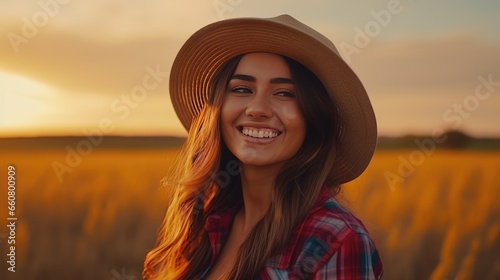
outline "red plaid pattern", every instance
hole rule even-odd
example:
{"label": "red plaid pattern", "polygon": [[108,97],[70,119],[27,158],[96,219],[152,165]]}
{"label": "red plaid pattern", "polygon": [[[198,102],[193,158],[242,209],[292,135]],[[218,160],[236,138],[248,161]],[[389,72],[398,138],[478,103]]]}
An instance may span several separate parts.
{"label": "red plaid pattern", "polygon": [[[379,254],[371,237],[361,221],[356,218],[331,197],[329,191],[325,188],[307,217],[297,226],[285,248],[270,259],[258,274],[255,279],[345,279],[381,279],[383,272],[383,267]],[[205,227],[208,233],[212,248],[212,263],[200,277],[201,279],[209,271],[214,264],[228,235],[235,212],[230,211],[208,217]]]}

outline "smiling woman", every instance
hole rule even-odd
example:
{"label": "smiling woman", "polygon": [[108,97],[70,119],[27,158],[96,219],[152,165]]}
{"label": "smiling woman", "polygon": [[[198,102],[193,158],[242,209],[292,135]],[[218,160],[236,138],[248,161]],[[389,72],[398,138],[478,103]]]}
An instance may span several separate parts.
{"label": "smiling woman", "polygon": [[144,265],[144,278],[157,280],[170,279],[318,279],[381,279],[382,264],[375,245],[364,225],[334,199],[343,183],[353,180],[362,173],[373,155],[376,139],[376,123],[371,104],[361,83],[328,39],[290,16],[284,15],[269,19],[243,18],[217,22],[198,31],[181,48],[173,64],[170,79],[170,94],[175,111],[189,133],[180,158],[178,179],[174,181],[175,193],[159,232],[156,247],[147,255]]}

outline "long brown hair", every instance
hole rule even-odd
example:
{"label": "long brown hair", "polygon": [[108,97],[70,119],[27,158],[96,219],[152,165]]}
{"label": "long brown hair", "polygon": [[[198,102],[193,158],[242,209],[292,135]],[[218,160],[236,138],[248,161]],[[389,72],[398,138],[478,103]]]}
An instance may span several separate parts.
{"label": "long brown hair", "polygon": [[[238,56],[227,63],[215,77],[213,89],[206,104],[192,125],[186,142],[181,151],[181,164],[178,171],[179,180],[176,184],[175,193],[160,228],[155,248],[146,255],[143,274],[146,279],[192,279],[207,269],[211,258],[211,249],[207,233],[204,227],[206,219],[209,215],[242,204],[241,181],[239,174],[229,174],[224,170],[230,163],[237,163],[237,159],[230,153],[222,140],[220,124],[220,111],[229,80],[242,56]],[[335,107],[322,84],[313,73],[299,63],[289,58],[284,57],[292,75],[299,105],[306,121],[307,130],[304,142],[295,156],[286,163],[277,178],[272,194],[272,203],[265,215],[254,227],[239,249],[236,261],[228,279],[253,279],[268,259],[284,247],[296,225],[305,218],[324,186],[330,186],[332,195],[336,195],[340,189],[330,173],[335,162],[335,145],[339,132]]]}

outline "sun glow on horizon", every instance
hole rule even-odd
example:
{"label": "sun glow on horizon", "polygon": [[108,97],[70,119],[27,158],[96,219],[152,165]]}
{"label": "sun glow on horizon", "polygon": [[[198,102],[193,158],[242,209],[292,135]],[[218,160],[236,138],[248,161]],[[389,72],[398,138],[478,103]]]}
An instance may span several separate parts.
{"label": "sun glow on horizon", "polygon": [[4,72],[0,72],[0,134],[9,134],[10,131],[26,130],[39,128],[46,115],[50,113],[50,109],[53,105],[53,89],[49,87],[26,77]]}
{"label": "sun glow on horizon", "polygon": [[[91,131],[99,128],[100,122],[104,119],[110,120],[113,128],[109,133],[103,132],[108,135],[135,136],[158,136],[162,135],[179,136],[185,136],[185,130],[176,119],[172,108],[168,108],[168,95],[157,95],[153,94],[144,102],[136,104],[136,108],[130,108],[130,113],[125,119],[120,119],[121,115],[114,112],[110,106],[115,101],[120,99],[125,93],[107,94],[87,92],[67,92],[44,84],[23,76],[5,72],[0,72],[0,137],[25,137],[48,136],[78,136],[85,135],[84,131]],[[162,113],[149,114],[153,111]],[[172,120],[165,123],[165,119]]]}

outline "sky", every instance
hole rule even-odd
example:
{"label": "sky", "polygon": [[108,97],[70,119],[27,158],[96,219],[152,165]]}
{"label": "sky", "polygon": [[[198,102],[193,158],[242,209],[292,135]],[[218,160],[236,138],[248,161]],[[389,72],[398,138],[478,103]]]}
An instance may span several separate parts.
{"label": "sky", "polygon": [[[336,45],[346,62],[353,68],[367,89],[375,111],[380,135],[395,136],[410,134],[431,134],[436,131],[458,129],[479,137],[500,137],[500,33],[497,28],[500,24],[500,0],[441,0],[374,0],[366,1],[326,0],[299,1],[223,0],[146,1],[114,0],[105,1],[47,0],[31,1],[1,0],[0,12],[0,137],[27,136],[78,135],[97,133],[117,135],[187,135],[172,109],[168,91],[168,74],[176,53],[191,34],[207,24],[220,20],[238,17],[272,17],[282,14],[289,14],[325,35]],[[146,89],[142,84],[146,78],[154,83]],[[131,94],[142,88],[140,96]]]}

